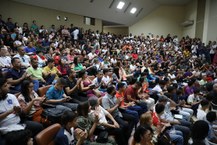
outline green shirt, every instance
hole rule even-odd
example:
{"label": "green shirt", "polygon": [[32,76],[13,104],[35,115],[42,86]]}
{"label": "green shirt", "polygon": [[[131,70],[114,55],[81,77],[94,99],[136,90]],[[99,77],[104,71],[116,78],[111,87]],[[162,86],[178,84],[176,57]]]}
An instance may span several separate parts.
{"label": "green shirt", "polygon": [[42,75],[42,68],[40,68],[34,69],[33,67],[29,67],[26,71],[27,73],[31,75],[31,77],[33,77],[39,80],[41,80],[43,78]]}
{"label": "green shirt", "polygon": [[83,65],[79,63],[78,65],[74,67],[74,70],[77,71],[83,70]]}

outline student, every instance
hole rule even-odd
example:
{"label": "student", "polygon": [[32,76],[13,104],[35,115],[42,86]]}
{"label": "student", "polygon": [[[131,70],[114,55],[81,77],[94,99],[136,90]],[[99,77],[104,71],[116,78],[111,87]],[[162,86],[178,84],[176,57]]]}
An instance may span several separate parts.
{"label": "student", "polygon": [[216,112],[211,111],[207,113],[206,118],[207,121],[209,126],[209,130],[207,138],[208,140],[214,143],[217,143],[217,136],[216,135],[217,133],[214,128],[214,122],[216,121],[217,117]]}
{"label": "student", "polygon": [[65,111],[61,118],[62,122],[62,127],[58,132],[55,138],[55,145],[82,145],[84,141],[87,137],[87,132],[80,130],[82,129],[76,128],[76,114],[71,111]]}
{"label": "student", "polygon": [[27,130],[22,130],[18,131],[9,133],[8,134],[5,138],[5,145],[33,145],[33,138],[31,137],[32,135],[31,131]]}
{"label": "student", "polygon": [[100,107],[98,98],[94,97],[93,97],[88,100],[91,107],[91,112],[89,114],[90,117],[92,117],[94,113],[98,113],[99,117],[99,122],[101,127],[105,128],[105,129],[109,134],[110,135],[114,135],[117,143],[119,145],[126,145],[127,143],[127,142],[124,137],[124,133],[122,129],[110,113],[101,106]]}
{"label": "student", "polygon": [[102,81],[102,87],[107,88],[108,85],[112,82],[112,78],[109,77],[109,69],[104,69],[103,72],[104,76],[103,74]]}
{"label": "student", "polygon": [[67,96],[64,92],[63,88],[66,86],[66,82],[64,78],[60,78],[56,81],[58,82],[53,86],[51,86],[48,90],[46,94],[47,100],[46,102],[48,103],[55,104],[57,108],[59,108],[70,111],[73,110],[74,112],[77,108],[78,104],[74,103],[70,103],[71,97]]}
{"label": "student", "polygon": [[208,144],[205,139],[208,135],[209,130],[209,126],[207,122],[202,120],[198,120],[200,121],[196,121],[193,125],[192,130],[192,134],[193,144],[191,145],[208,145]]}
{"label": "student", "polygon": [[19,115],[20,114],[22,113],[19,103],[16,97],[16,96],[13,95],[8,93],[9,89],[9,86],[6,79],[4,78],[0,78],[0,133],[7,136],[8,133],[15,131],[24,130],[26,127],[26,129],[30,129],[32,132],[33,136],[40,132],[43,128],[43,126],[39,123],[32,121],[24,121],[24,125],[21,121],[21,119]]}
{"label": "student", "polygon": [[99,88],[99,92],[100,91],[106,92],[106,89],[100,86],[104,85],[103,84],[102,77],[103,79],[103,72],[101,71],[97,71],[97,73],[96,78],[93,79],[92,84],[96,85],[95,86],[95,88]]}
{"label": "student", "polygon": [[24,80],[22,84],[21,85],[21,93],[18,97],[19,105],[20,103],[21,108],[28,118],[27,119],[39,122],[39,124],[42,120],[41,119],[41,114],[43,110],[43,109],[40,104],[44,101],[45,97],[39,97],[37,93],[33,90],[33,84],[32,82],[28,80]]}
{"label": "student", "polygon": [[209,110],[210,104],[208,100],[204,99],[200,102],[201,108],[198,108],[197,111],[197,119],[200,120],[205,120],[206,119],[206,115]]}
{"label": "student", "polygon": [[153,131],[151,127],[149,126],[139,126],[135,131],[134,135],[134,139],[136,143],[136,145],[154,145],[152,142]]}

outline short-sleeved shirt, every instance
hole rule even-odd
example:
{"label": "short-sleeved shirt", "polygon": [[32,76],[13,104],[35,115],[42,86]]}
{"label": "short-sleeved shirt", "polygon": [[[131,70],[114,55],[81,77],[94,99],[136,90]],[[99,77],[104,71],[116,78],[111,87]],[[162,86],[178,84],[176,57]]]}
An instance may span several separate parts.
{"label": "short-sleeved shirt", "polygon": [[96,85],[94,86],[99,86],[102,80],[99,80],[97,77],[93,79],[92,84]]}
{"label": "short-sleeved shirt", "polygon": [[4,56],[6,57],[1,56],[0,59],[0,66],[6,67],[4,66],[9,67],[11,64],[11,58],[8,56]]}
{"label": "short-sleeved shirt", "polygon": [[[124,94],[125,93],[116,92],[116,95],[115,95],[117,99],[122,98],[124,98]],[[120,107],[125,107],[125,105],[124,100],[126,99],[123,99],[121,102]]]}
{"label": "short-sleeved shirt", "polygon": [[[107,118],[106,120],[106,115],[108,115],[109,114],[107,110],[106,110],[102,107],[99,105],[96,111],[98,112],[99,117],[99,121],[100,125],[102,123],[108,123]],[[95,111],[92,111],[88,114],[91,115],[92,115],[92,117]]]}
{"label": "short-sleeved shirt", "polygon": [[9,69],[9,71],[7,73],[7,78],[13,78],[11,79],[16,80],[22,77],[22,76],[25,72],[23,69],[19,70],[17,70],[13,68]]}
{"label": "short-sleeved shirt", "polygon": [[[19,69],[19,71],[13,68],[9,69],[9,71],[7,73],[7,77],[6,75],[7,79],[12,78],[12,80],[16,80],[22,77],[25,72],[25,71],[21,69],[20,71]],[[14,85],[12,86],[17,86],[21,85],[20,82],[19,84]]]}
{"label": "short-sleeved shirt", "polygon": [[110,77],[108,75],[107,77],[103,76],[102,79],[103,83],[104,82],[107,86],[110,81]]}
{"label": "short-sleeved shirt", "polygon": [[33,77],[38,79],[39,80],[43,78],[42,75],[42,68],[33,69],[35,68],[31,67],[30,67],[25,71]]}
{"label": "short-sleeved shirt", "polygon": [[152,121],[154,122],[152,122],[154,126],[158,126],[160,123],[160,119],[158,117],[156,112],[153,112],[152,115]]}
{"label": "short-sleeved shirt", "polygon": [[43,72],[47,73],[51,72],[49,73],[56,74],[55,79],[59,78],[58,77],[57,73],[58,71],[59,70],[55,67],[50,68],[50,67],[47,66],[43,68]]}
{"label": "short-sleeved shirt", "polygon": [[71,128],[71,133],[69,133],[66,129],[62,128],[58,131],[58,132],[55,138],[55,145],[75,145],[76,143],[75,144],[74,132],[74,128]]}
{"label": "short-sleeved shirt", "polygon": [[207,114],[204,110],[200,109],[197,109],[197,119],[200,120],[205,120],[206,118],[206,114]]}
{"label": "short-sleeved shirt", "polygon": [[[69,87],[71,89],[76,85],[77,81],[76,79],[75,79],[71,81],[70,82],[69,78],[66,78],[66,82],[67,86],[65,88]],[[78,91],[80,90],[77,89],[75,90],[74,90],[72,94],[68,94],[66,95],[74,96],[78,96]]]}
{"label": "short-sleeved shirt", "polygon": [[16,57],[20,59],[22,66],[29,67],[30,65],[30,57],[27,55],[21,56],[18,54],[17,54],[13,57],[15,58]]}
{"label": "short-sleeved shirt", "polygon": [[[13,113],[10,114],[6,117],[4,119],[0,120],[0,132],[4,134],[5,134],[12,131],[22,130],[26,127],[23,125],[19,124],[20,122],[21,121],[19,116]],[[7,95],[6,99],[2,100],[0,100],[0,114],[4,113],[12,109],[13,109],[14,106],[20,106],[18,101],[16,97],[17,96],[15,96],[11,94],[7,94]]]}
{"label": "short-sleeved shirt", "polygon": [[47,99],[50,100],[51,99],[58,100],[63,98],[64,91],[62,90],[58,90],[53,86],[51,86],[48,90],[46,94]]}
{"label": "short-sleeved shirt", "polygon": [[26,47],[25,50],[26,53],[34,53],[35,55],[36,51],[36,48],[32,47],[33,48]]}
{"label": "short-sleeved shirt", "polygon": [[128,103],[129,101],[127,97],[128,95],[132,97],[130,98],[137,99],[137,93],[135,89],[134,90],[131,84],[130,87],[129,85],[125,91],[125,99]]}
{"label": "short-sleeved shirt", "polygon": [[[107,96],[102,97],[102,104],[103,108],[107,110],[108,109],[112,108],[116,105],[117,99],[116,97],[112,97],[111,95],[107,94],[105,95]],[[119,108],[116,109],[111,113],[113,117],[119,116],[122,117],[122,115],[118,109]]]}
{"label": "short-sleeved shirt", "polygon": [[74,67],[74,70],[77,71],[83,70],[83,65],[79,63],[78,65]]}
{"label": "short-sleeved shirt", "polygon": [[[32,116],[40,107],[40,101],[34,101],[34,103],[30,110],[29,114],[28,115],[28,116],[32,117]],[[29,104],[31,102],[27,102],[26,103],[25,98],[21,93],[18,97],[19,105],[20,103],[21,108],[26,108]],[[33,90],[30,96],[31,99],[37,98],[38,96],[38,94],[34,91]]]}

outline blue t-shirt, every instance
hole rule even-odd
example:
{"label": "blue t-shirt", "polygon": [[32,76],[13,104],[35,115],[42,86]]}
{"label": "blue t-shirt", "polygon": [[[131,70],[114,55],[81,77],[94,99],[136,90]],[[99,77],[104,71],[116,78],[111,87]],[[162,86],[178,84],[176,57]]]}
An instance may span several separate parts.
{"label": "blue t-shirt", "polygon": [[48,90],[46,94],[46,96],[48,100],[53,99],[58,100],[63,98],[64,91],[62,90],[64,89],[60,90],[55,89],[54,85],[53,87],[52,85]]}
{"label": "blue t-shirt", "polygon": [[26,47],[25,50],[26,53],[36,53],[36,48],[33,47],[33,48]]}

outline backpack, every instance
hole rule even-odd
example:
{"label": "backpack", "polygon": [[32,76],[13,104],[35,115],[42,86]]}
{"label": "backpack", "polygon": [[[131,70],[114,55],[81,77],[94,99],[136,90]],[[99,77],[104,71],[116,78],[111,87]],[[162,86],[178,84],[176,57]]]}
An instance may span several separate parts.
{"label": "backpack", "polygon": [[42,115],[41,113],[42,118],[44,118],[52,123],[60,123],[61,119],[61,117],[65,111],[65,109],[55,108],[47,108],[43,110]]}

